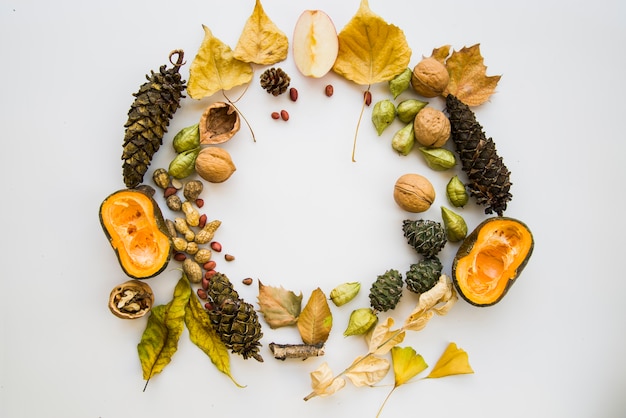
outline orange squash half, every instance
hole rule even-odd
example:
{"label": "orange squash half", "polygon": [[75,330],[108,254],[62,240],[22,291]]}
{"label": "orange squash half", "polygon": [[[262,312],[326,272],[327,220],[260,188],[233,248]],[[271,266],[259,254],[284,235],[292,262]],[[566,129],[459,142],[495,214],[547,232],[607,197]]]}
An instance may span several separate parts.
{"label": "orange squash half", "polygon": [[494,217],[486,220],[476,227],[474,231],[465,238],[458,250],[453,262],[452,269],[453,282],[460,295],[468,302],[473,305],[482,307],[494,305],[502,299],[525,267],[532,253],[534,246],[533,236],[527,225],[516,219],[504,217]]}
{"label": "orange squash half", "polygon": [[99,211],[100,223],[110,243],[116,254],[123,271],[130,277],[138,279],[147,279],[155,276],[164,270],[169,263],[172,245],[162,213],[157,203],[148,192],[140,189],[123,189],[115,192],[108,196],[102,203]]}

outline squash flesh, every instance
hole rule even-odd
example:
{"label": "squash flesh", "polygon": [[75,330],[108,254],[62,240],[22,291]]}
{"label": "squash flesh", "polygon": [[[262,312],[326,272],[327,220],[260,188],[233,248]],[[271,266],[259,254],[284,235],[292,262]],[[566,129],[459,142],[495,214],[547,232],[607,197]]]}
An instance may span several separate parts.
{"label": "squash flesh", "polygon": [[479,305],[491,305],[498,301],[518,275],[518,270],[526,262],[528,254],[532,251],[533,239],[529,230],[523,225],[515,221],[509,219],[501,221],[497,220],[486,223],[479,231],[473,246],[468,254],[458,259],[456,267],[456,280],[462,294],[471,299],[472,303]]}

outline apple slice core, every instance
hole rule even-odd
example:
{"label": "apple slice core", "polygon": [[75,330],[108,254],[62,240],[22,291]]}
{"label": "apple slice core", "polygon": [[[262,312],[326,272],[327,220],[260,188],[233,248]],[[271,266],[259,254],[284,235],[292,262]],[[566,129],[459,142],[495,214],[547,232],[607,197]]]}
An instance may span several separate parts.
{"label": "apple slice core", "polygon": [[327,14],[320,10],[305,10],[300,16],[297,21],[294,29],[293,40],[293,51],[294,61],[299,71],[304,75],[309,77],[320,78],[329,72],[333,65],[337,57],[338,51],[338,38],[336,29],[333,22]]}

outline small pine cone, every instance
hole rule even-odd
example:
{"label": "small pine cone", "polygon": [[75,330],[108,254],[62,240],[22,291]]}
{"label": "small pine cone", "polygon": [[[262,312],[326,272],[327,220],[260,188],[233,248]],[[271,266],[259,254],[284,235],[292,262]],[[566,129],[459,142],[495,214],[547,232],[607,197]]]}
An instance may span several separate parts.
{"label": "small pine cone", "polygon": [[216,309],[220,310],[223,304],[229,301],[236,301],[240,299],[239,295],[226,275],[218,272],[210,278],[207,290],[207,296]]}
{"label": "small pine cone", "polygon": [[395,308],[399,301],[402,295],[403,281],[401,274],[396,270],[390,269],[382,275],[378,276],[370,289],[369,297],[371,306],[375,311],[384,312]]}
{"label": "small pine cone", "polygon": [[286,91],[290,83],[290,78],[282,69],[278,68],[270,68],[261,74],[260,79],[260,83],[263,89],[274,96],[278,96]]}
{"label": "small pine cone", "polygon": [[411,245],[417,252],[425,257],[435,257],[447,243],[447,238],[445,229],[441,223],[430,220],[403,220],[403,231],[409,245]]}
{"label": "small pine cone", "polygon": [[410,266],[410,270],[405,274],[405,280],[408,290],[414,293],[421,294],[431,289],[438,282],[443,266],[439,259],[436,257],[430,257],[422,260],[417,263]]}
{"label": "small pine cone", "polygon": [[161,66],[158,72],[151,71],[150,75],[146,75],[147,82],[141,85],[138,91],[132,95],[136,97],[128,113],[128,119],[124,126],[125,130],[122,159],[123,163],[123,176],[125,184],[128,188],[133,188],[141,184],[153,157],[162,144],[162,140],[171,119],[180,105],[181,98],[186,97],[182,94],[185,89],[185,82],[178,71],[183,64],[183,51],[177,50],[170,53],[170,60],[177,54],[177,61],[172,63],[174,67],[166,69],[165,65]]}
{"label": "small pine cone", "polygon": [[451,137],[454,142],[462,164],[462,168],[469,178],[468,189],[471,195],[476,198],[478,204],[487,206],[484,213],[489,214],[494,212],[501,216],[506,209],[508,202],[513,198],[509,191],[511,186],[510,177],[510,172],[504,164],[502,158],[497,155],[495,144],[492,138],[487,138],[482,127],[476,120],[475,115],[469,107],[451,94],[446,97],[446,106],[451,126]]}

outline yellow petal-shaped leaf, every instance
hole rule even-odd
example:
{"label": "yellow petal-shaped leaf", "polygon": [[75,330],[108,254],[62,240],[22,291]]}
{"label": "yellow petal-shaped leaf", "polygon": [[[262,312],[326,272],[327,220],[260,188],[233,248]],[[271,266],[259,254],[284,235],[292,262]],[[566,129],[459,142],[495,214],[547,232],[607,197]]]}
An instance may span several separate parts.
{"label": "yellow petal-shaped leaf", "polygon": [[199,99],[210,96],[222,90],[226,91],[230,89],[250,82],[253,76],[253,70],[251,64],[239,60],[234,57],[233,52],[229,46],[225,44],[213,35],[209,28],[203,25],[205,35],[197,54],[194,59],[190,67],[190,72],[187,90],[190,97],[195,99]]}
{"label": "yellow petal-shaped leaf", "polygon": [[385,322],[378,324],[368,335],[368,341],[369,353],[379,355],[383,355],[390,351],[395,346],[403,341],[406,333],[403,331],[390,329],[394,326],[394,318],[388,317]]}
{"label": "yellow petal-shaped leaf", "polygon": [[398,346],[392,348],[391,353],[394,373],[395,385],[397,387],[405,383],[426,369],[428,366],[422,356],[415,351],[412,347],[396,347]]}
{"label": "yellow petal-shaped leaf", "polygon": [[458,51],[454,51],[446,61],[446,66],[450,76],[450,80],[444,95],[452,94],[469,106],[476,106],[486,102],[493,93],[501,77],[500,75],[494,76],[486,76],[487,67],[483,63],[483,58],[480,52],[479,43],[469,47],[465,47]]}
{"label": "yellow petal-shaped leaf", "polygon": [[371,355],[366,356],[357,358],[347,370],[345,376],[350,379],[353,384],[358,387],[365,386],[371,386],[377,383],[385,377],[390,368],[389,360]]}
{"label": "yellow petal-shaped leaf", "polygon": [[289,42],[287,37],[275,24],[267,15],[262,6],[260,0],[256,0],[256,3],[252,15],[248,18],[234,51],[234,57],[245,62],[263,65],[271,65],[287,59]]}
{"label": "yellow petal-shaped leaf", "polygon": [[361,85],[369,85],[379,82],[390,80],[407,68],[411,57],[411,51],[403,31],[396,26],[388,23],[371,11],[367,0],[362,0],[357,12],[341,31],[338,35],[339,47],[337,58],[333,67],[333,71],[347,79]]}
{"label": "yellow petal-shaped leaf", "polygon": [[259,281],[259,287],[258,300],[260,311],[263,315],[265,320],[272,329],[290,325],[296,324],[301,311],[302,294],[297,295],[293,292],[280,287],[266,286]]}
{"label": "yellow petal-shaped leaf", "polygon": [[297,322],[297,326],[303,341],[306,344],[315,345],[323,343],[328,339],[332,325],[332,314],[325,295],[321,289],[317,288],[312,293],[306,305],[300,315]]}
{"label": "yellow petal-shaped leaf", "polygon": [[345,386],[346,383],[344,379],[340,377],[333,377],[333,374],[330,368],[326,362],[322,363],[316,370],[310,373],[311,381],[313,392],[304,399],[307,400],[315,396],[322,396],[320,397],[328,396],[333,394]]}
{"label": "yellow petal-shaped leaf", "polygon": [[458,348],[455,343],[449,343],[445,351],[435,365],[433,369],[427,377],[430,378],[436,378],[461,374],[470,374],[474,372],[469,363],[468,354],[462,349]]}

